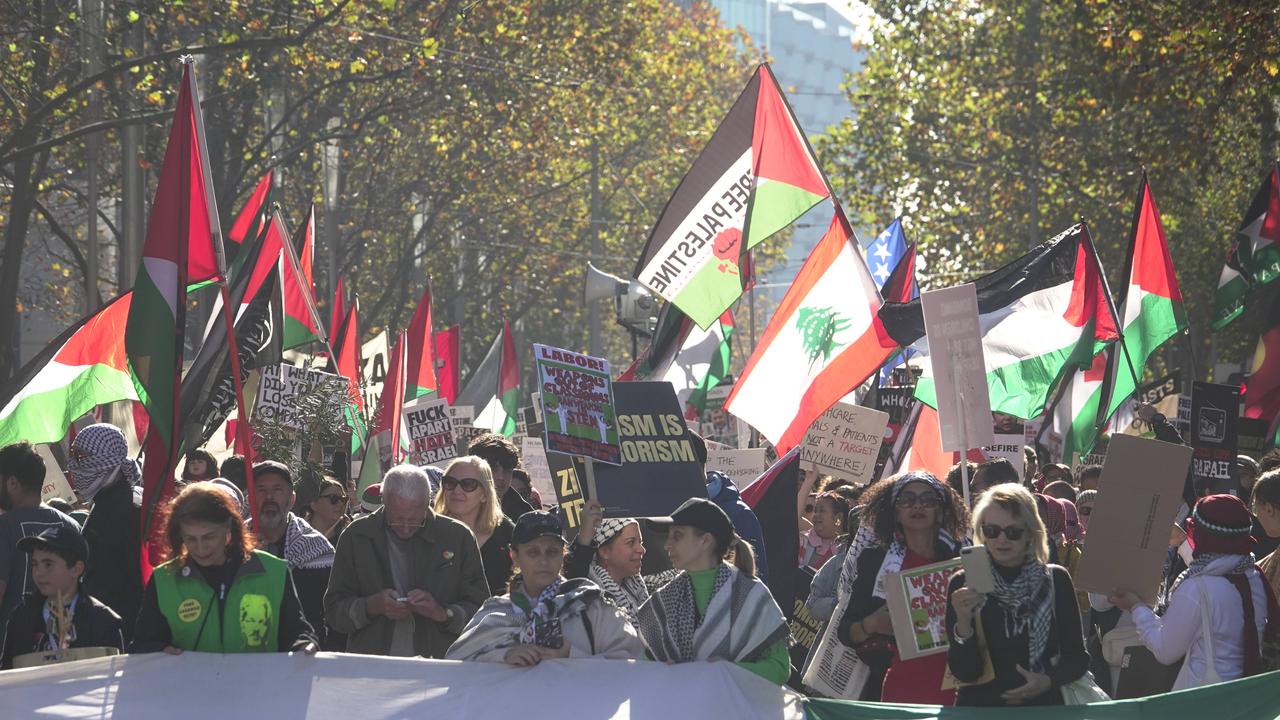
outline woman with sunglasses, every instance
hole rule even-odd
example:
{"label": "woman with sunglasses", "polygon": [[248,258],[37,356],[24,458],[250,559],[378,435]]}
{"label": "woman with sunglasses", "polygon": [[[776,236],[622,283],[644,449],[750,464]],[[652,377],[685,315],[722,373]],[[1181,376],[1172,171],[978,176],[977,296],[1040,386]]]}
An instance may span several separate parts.
{"label": "woman with sunglasses", "polygon": [[845,696],[849,699],[951,705],[955,692],[940,690],[946,662],[939,654],[903,661],[898,656],[892,623],[883,590],[886,575],[957,557],[969,516],[961,498],[929,472],[911,471],[874,485],[864,494],[859,531],[846,557],[838,591],[843,603],[843,612],[836,610],[836,638],[851,646],[869,670],[866,683]]}
{"label": "woman with sunglasses", "polygon": [[988,659],[994,670],[994,679],[981,684],[962,685],[956,694],[956,705],[998,706],[1011,705],[1061,705],[1063,700],[1060,688],[1083,677],[1090,661],[1084,647],[1075,588],[1065,568],[1048,564],[1047,531],[1039,516],[1033,494],[1016,484],[1002,484],[989,489],[979,498],[973,514],[976,541],[986,547],[991,564],[995,591],[985,595],[965,586],[965,572],[959,572],[951,578],[946,622],[951,641],[947,658],[952,675],[962,683],[974,683],[982,677]]}
{"label": "woman with sunglasses", "polygon": [[325,477],[319,481],[318,495],[307,507],[304,512],[304,519],[316,530],[323,534],[335,548],[341,534],[350,523],[351,519],[346,512],[348,497],[344,487],[336,479]]}
{"label": "woman with sunglasses", "polygon": [[510,548],[514,524],[502,514],[489,464],[475,455],[452,460],[446,468],[435,503],[434,511],[460,521],[471,529],[479,546],[490,596],[498,596],[504,592],[512,571]]}

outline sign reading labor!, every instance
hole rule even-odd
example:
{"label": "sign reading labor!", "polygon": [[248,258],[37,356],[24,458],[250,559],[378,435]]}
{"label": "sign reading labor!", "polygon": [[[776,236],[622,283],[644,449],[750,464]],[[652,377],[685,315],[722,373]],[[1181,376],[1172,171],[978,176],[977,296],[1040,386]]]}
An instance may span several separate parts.
{"label": "sign reading labor!", "polygon": [[666,382],[621,382],[613,385],[623,463],[619,466],[597,465],[594,469],[595,483],[599,501],[607,515],[635,517],[665,516],[690,497],[706,497],[706,478],[703,466],[695,455],[691,436],[682,417],[673,386]]}
{"label": "sign reading labor!", "polygon": [[545,447],[547,451],[580,456],[612,464],[619,464],[622,460],[617,419],[614,414],[611,374],[608,360],[535,343],[533,347],[539,382],[539,393],[545,430]]}
{"label": "sign reading labor!", "polygon": [[455,438],[447,400],[440,398],[425,397],[405,404],[402,411],[403,427],[410,439],[409,452],[413,463],[420,465],[428,465],[447,460],[455,456]]}
{"label": "sign reading labor!", "polygon": [[810,427],[801,446],[800,459],[803,467],[813,468],[861,484],[867,484],[872,478],[889,415],[881,411],[842,402],[838,402],[821,415]]}

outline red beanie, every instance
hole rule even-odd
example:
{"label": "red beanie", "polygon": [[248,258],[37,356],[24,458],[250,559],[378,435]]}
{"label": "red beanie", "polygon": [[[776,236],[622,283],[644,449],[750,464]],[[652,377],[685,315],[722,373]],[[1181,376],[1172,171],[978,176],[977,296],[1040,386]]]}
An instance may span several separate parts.
{"label": "red beanie", "polygon": [[1188,541],[1196,554],[1208,553],[1215,554],[1247,554],[1251,552],[1256,542],[1252,535],[1252,517],[1243,502],[1232,494],[1218,494],[1204,497],[1197,502],[1193,511],[1187,522]]}

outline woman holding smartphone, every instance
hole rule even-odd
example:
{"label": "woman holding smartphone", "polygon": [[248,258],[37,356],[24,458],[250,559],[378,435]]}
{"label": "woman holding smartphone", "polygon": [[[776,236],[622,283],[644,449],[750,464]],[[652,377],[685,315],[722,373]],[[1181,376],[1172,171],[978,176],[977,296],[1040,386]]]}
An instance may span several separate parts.
{"label": "woman holding smartphone", "polygon": [[968,522],[968,513],[961,498],[929,472],[911,471],[872,486],[864,496],[859,533],[846,558],[840,581],[841,591],[849,597],[842,615],[836,617],[838,637],[851,646],[870,670],[867,681],[857,699],[876,701],[952,705],[955,691],[940,690],[946,662],[944,656],[937,654],[904,661],[898,655],[892,624],[883,591],[885,574],[915,568],[956,557]]}
{"label": "woman holding smartphone", "polygon": [[985,546],[991,563],[991,593],[981,593],[966,584],[966,572],[959,572],[951,578],[946,620],[950,641],[947,661],[952,674],[962,683],[975,683],[982,678],[988,658],[994,670],[994,678],[984,683],[964,685],[957,692],[956,705],[1000,706],[1007,705],[1063,705],[1061,687],[1082,678],[1089,664],[1083,642],[1079,606],[1071,579],[1065,568],[1048,564],[1047,534],[1032,494],[1019,485],[1003,484],[989,489],[980,497],[973,513],[975,541]]}

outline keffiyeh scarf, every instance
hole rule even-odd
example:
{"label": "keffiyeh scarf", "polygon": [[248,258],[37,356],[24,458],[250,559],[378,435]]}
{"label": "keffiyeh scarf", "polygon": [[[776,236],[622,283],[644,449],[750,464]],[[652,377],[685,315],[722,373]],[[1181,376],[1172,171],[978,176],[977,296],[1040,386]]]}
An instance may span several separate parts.
{"label": "keffiyeh scarf", "polygon": [[765,585],[722,562],[718,567],[711,598],[704,614],[698,614],[689,576],[685,572],[653,594],[638,610],[638,629],[642,640],[655,661],[680,663],[718,658],[738,662],[758,661],[778,643],[790,639],[789,628],[781,611]]}
{"label": "keffiyeh scarf", "polygon": [[1191,578],[1202,575],[1211,576],[1223,576],[1236,574],[1245,575],[1249,569],[1255,567],[1251,555],[1243,555],[1212,553],[1203,553],[1196,556],[1188,567],[1168,586],[1168,590],[1161,599],[1156,614],[1163,614],[1177,589],[1182,583]]}
{"label": "keffiyeh scarf", "polygon": [[611,601],[619,608],[633,625],[637,622],[636,612],[651,595],[660,588],[675,579],[680,573],[676,570],[668,570],[649,576],[635,575],[624,578],[620,581],[615,580],[605,568],[592,559],[589,567],[587,577],[598,586]]}
{"label": "keffiyeh scarf", "polygon": [[291,570],[329,568],[333,565],[335,551],[329,540],[321,533],[300,517],[289,512],[286,520],[288,524],[285,534],[284,554]]}
{"label": "keffiyeh scarf", "polygon": [[1013,638],[1024,633],[1028,635],[1029,648],[1028,667],[1035,672],[1045,672],[1044,656],[1054,619],[1054,598],[1052,574],[1047,566],[1035,560],[1028,560],[1022,567],[1017,576],[1011,580],[1006,580],[1000,572],[993,572],[995,590],[988,596],[1000,606],[1004,617],[1006,637]]}
{"label": "keffiyeh scarf", "polygon": [[543,589],[532,603],[527,596],[520,592],[512,593],[511,598],[517,617],[523,617],[523,622],[519,635],[520,644],[536,644],[544,647],[559,648],[563,643],[562,627],[557,617],[556,599],[564,578],[558,578]]}
{"label": "keffiyeh scarf", "polygon": [[102,490],[121,477],[131,486],[136,486],[141,476],[140,467],[137,461],[128,458],[128,445],[123,433],[112,424],[98,423],[87,427],[78,434],[69,454],[68,469],[71,473],[75,490],[84,500],[91,500]]}
{"label": "keffiyeh scarf", "polygon": [[471,660],[490,650],[514,647],[521,644],[535,644],[547,647],[561,647],[563,643],[563,622],[584,612],[592,600],[601,596],[601,589],[586,579],[567,580],[559,578],[545,589],[532,601],[519,592],[489,598],[483,605],[448,651],[446,659]]}

